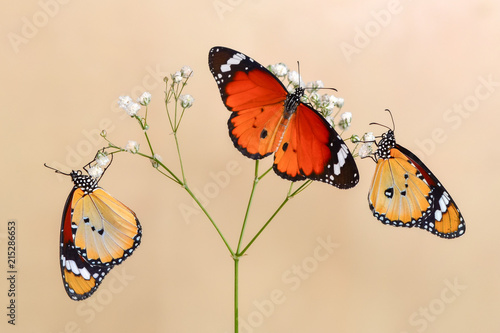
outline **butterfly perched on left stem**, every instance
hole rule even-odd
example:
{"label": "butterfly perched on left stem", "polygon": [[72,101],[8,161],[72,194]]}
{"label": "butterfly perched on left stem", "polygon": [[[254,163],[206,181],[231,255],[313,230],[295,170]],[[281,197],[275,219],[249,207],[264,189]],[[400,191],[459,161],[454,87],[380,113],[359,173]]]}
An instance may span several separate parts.
{"label": "butterfly perched on left stem", "polygon": [[[74,300],[82,300],[91,296],[96,290],[108,272],[116,265],[120,264],[129,257],[140,243],[142,234],[142,228],[134,212],[97,185],[111,161],[97,178],[90,175],[92,168],[88,170],[93,161],[82,168],[88,173],[84,175],[81,170],[65,173],[45,165],[58,173],[71,177],[74,185],[68,197],[63,211],[60,235],[60,266],[64,286],[69,297]],[[102,150],[96,156],[103,154]]]}
{"label": "butterfly perched on left stem", "polygon": [[320,113],[301,101],[305,89],[300,87],[290,94],[280,80],[267,69],[251,58],[240,52],[227,48],[218,46],[211,49],[209,53],[209,67],[218,87],[223,103],[232,113],[228,121],[229,133],[235,147],[244,155],[253,159],[261,159],[274,153],[273,169],[280,177],[293,181],[309,179],[324,182],[343,189],[354,187],[359,181],[358,169],[348,147],[333,128]]}

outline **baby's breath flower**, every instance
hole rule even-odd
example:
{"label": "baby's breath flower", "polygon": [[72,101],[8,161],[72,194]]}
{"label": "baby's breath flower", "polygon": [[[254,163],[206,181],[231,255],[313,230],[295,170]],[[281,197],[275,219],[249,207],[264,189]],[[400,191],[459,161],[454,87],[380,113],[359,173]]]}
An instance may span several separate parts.
{"label": "baby's breath flower", "polygon": [[137,103],[133,102],[132,98],[129,96],[120,96],[118,99],[118,103],[120,108],[124,109],[127,113],[127,114],[134,117],[139,110],[141,106]]}
{"label": "baby's breath flower", "polygon": [[135,154],[136,153],[139,151],[139,144],[135,141],[129,140],[127,143],[127,144],[124,149],[128,152]]}
{"label": "baby's breath flower", "polygon": [[191,95],[187,94],[183,95],[182,95],[179,97],[181,106],[184,108],[188,108],[192,106],[194,101],[194,99]]}
{"label": "baby's breath flower", "polygon": [[332,96],[335,98],[334,103],[335,106],[339,108],[339,109],[343,107],[344,101],[344,99],[343,98]]}
{"label": "baby's breath flower", "polygon": [[88,173],[91,177],[95,178],[99,178],[102,174],[103,173],[103,169],[98,165],[93,165],[95,166],[90,167],[88,171]]}
{"label": "baby's breath flower", "polygon": [[360,137],[358,135],[354,134],[350,137],[350,139],[352,143],[356,143],[360,142]]}
{"label": "baby's breath flower", "polygon": [[106,130],[102,130],[100,133],[101,137],[105,138],[107,135],[107,131]]}
{"label": "baby's breath flower", "polygon": [[343,112],[340,117],[339,126],[344,129],[346,129],[350,126],[352,119],[352,113],[350,112]]}
{"label": "baby's breath flower", "polygon": [[193,75],[193,70],[188,66],[183,66],[181,69],[181,75],[183,78],[187,78]]}
{"label": "baby's breath flower", "polygon": [[374,141],[375,143],[375,137],[373,133],[374,132],[366,132],[363,136],[363,141],[364,141],[370,144],[371,145]]}
{"label": "baby's breath flower", "polygon": [[272,73],[278,77],[284,77],[287,75],[288,71],[286,64],[282,63],[277,63],[279,64],[272,65],[267,68],[272,72]]}
{"label": "baby's breath flower", "polygon": [[316,91],[320,88],[323,88],[324,86],[323,82],[320,80],[316,80],[318,81],[312,81],[307,83],[306,87],[311,90]]}
{"label": "baby's breath flower", "polygon": [[288,81],[295,87],[299,87],[301,79],[298,73],[299,72],[293,71],[289,71],[287,77]]}
{"label": "baby's breath flower", "polygon": [[329,115],[325,116],[325,118],[329,124],[333,127],[335,126],[334,123],[334,119],[330,116],[332,115]]}
{"label": "baby's breath flower", "polygon": [[105,152],[101,151],[103,152],[99,152],[95,160],[98,166],[102,167],[108,164],[110,160],[108,156]]}
{"label": "baby's breath flower", "polygon": [[327,114],[330,114],[334,108],[335,106],[335,96],[326,94],[322,94],[324,95],[321,95],[321,108],[326,111]]}
{"label": "baby's breath flower", "polygon": [[137,103],[133,102],[128,105],[128,106],[125,110],[129,116],[133,117],[134,116],[135,116],[140,109],[140,105]]}
{"label": "baby's breath flower", "polygon": [[126,110],[129,104],[133,102],[133,99],[129,96],[120,96],[118,99],[118,101],[119,107],[125,110]]}
{"label": "baby's breath flower", "polygon": [[321,108],[321,99],[319,95],[316,91],[314,91],[310,93],[308,98],[310,103],[316,108]]}
{"label": "baby's breath flower", "polygon": [[171,77],[174,83],[178,83],[182,81],[182,75],[180,71],[178,71],[173,74],[171,74]]}
{"label": "baby's breath flower", "polygon": [[358,154],[361,158],[363,158],[367,157],[371,155],[373,150],[372,149],[371,143],[364,143],[360,148]]}
{"label": "baby's breath flower", "polygon": [[151,94],[148,92],[144,92],[137,100],[138,103],[144,106],[146,106],[150,103],[151,99]]}
{"label": "baby's breath flower", "polygon": [[153,157],[154,158],[149,160],[151,161],[153,167],[156,168],[160,167],[158,162],[162,162],[162,157],[160,155],[156,154],[154,154]]}

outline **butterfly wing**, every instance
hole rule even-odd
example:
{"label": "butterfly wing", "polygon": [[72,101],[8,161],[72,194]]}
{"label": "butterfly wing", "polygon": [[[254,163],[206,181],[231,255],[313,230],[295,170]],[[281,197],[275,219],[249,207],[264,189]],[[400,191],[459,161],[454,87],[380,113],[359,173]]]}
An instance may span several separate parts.
{"label": "butterfly wing", "polygon": [[276,149],[284,129],[279,126],[283,118],[284,104],[287,94],[286,88],[272,73],[251,58],[237,51],[223,47],[213,47],[209,53],[209,65],[211,72],[215,79],[223,102],[228,109],[233,112],[228,122],[229,133],[234,145],[242,154],[253,159],[260,159],[273,153]]}
{"label": "butterfly wing", "polygon": [[441,184],[425,165],[412,153],[398,144],[390,149],[390,156],[386,158],[379,158],[368,196],[369,205],[375,217],[384,223],[399,226],[411,227],[416,226],[444,238],[453,238],[461,236],[465,231],[464,221],[455,203]]}
{"label": "butterfly wing", "polygon": [[87,195],[81,188],[74,188],[69,196],[64,210],[61,233],[61,268],[63,280],[67,293],[72,299],[81,300],[91,296],[101,282],[104,277],[114,265],[120,264],[129,256],[140,243],[142,230],[134,212],[99,187]]}
{"label": "butterfly wing", "polygon": [[228,122],[230,136],[236,148],[246,156],[255,159],[260,159],[276,151],[273,168],[277,174],[286,179],[294,181],[308,178],[328,183],[341,188],[350,188],[357,184],[359,177],[355,162],[347,147],[329,123],[316,111],[303,103],[299,103],[295,112],[287,113],[285,108],[288,92],[279,79],[253,59],[237,51],[223,47],[213,47],[209,53],[209,67],[218,85],[221,98],[228,109],[233,112]]}
{"label": "butterfly wing", "polygon": [[104,277],[110,270],[112,266],[98,265],[91,265],[84,259],[76,249],[74,243],[73,238],[71,218],[73,196],[76,194],[79,195],[82,190],[78,188],[74,188],[68,197],[63,213],[61,231],[60,260],[61,272],[64,286],[69,297],[74,300],[82,300],[87,298],[93,294],[101,282]]}
{"label": "butterfly wing", "polygon": [[348,148],[337,133],[321,114],[306,104],[299,103],[296,111],[290,118],[276,154],[273,167],[276,173],[284,178],[292,180],[310,179],[325,182],[340,188],[345,189],[355,186],[359,180],[359,176],[356,164]]}
{"label": "butterfly wing", "polygon": [[431,199],[430,212],[418,226],[423,229],[444,238],[455,238],[465,234],[465,222],[461,213],[456,204],[442,184],[424,163],[410,151],[399,145],[395,147],[402,153],[416,166],[431,189],[430,195]]}
{"label": "butterfly wing", "polygon": [[134,212],[101,188],[97,188],[88,195],[83,195],[83,192],[78,192],[73,196],[72,227],[73,236],[75,247],[84,258],[92,265],[115,265],[120,263],[128,257],[140,243],[142,231],[141,226]]}

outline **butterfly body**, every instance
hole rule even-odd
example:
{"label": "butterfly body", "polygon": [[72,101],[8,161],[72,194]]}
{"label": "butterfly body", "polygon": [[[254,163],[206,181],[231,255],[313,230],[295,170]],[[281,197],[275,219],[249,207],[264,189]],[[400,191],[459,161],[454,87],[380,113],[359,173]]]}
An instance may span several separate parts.
{"label": "butterfly body", "polygon": [[304,88],[298,87],[294,92],[289,93],[283,83],[264,67],[251,58],[237,51],[223,47],[213,47],[209,53],[209,66],[216,82],[223,102],[232,113],[228,121],[229,134],[235,147],[244,155],[253,159],[261,159],[274,153],[273,170],[281,177],[293,181],[309,179],[320,181],[342,188],[349,188],[355,186],[359,180],[357,167],[352,156],[344,142],[327,121],[309,105],[300,101],[304,93]]}
{"label": "butterfly body", "polygon": [[71,176],[74,185],[66,201],[63,212],[60,235],[60,264],[63,283],[68,296],[74,300],[82,300],[88,298],[95,292],[105,276],[114,266],[120,264],[129,257],[140,243],[142,235],[142,228],[134,212],[97,185],[99,180],[88,175],[83,175],[81,171],[76,171],[66,174],[56,170],[59,173]]}
{"label": "butterfly body", "polygon": [[407,149],[396,143],[394,132],[390,129],[377,144],[378,148],[375,154],[377,163],[375,173],[368,196],[369,205],[374,216],[383,223],[398,226],[411,227],[415,226],[428,231],[442,238],[455,238],[461,236],[465,231],[465,223],[460,211],[452,198],[437,178],[422,161]]}

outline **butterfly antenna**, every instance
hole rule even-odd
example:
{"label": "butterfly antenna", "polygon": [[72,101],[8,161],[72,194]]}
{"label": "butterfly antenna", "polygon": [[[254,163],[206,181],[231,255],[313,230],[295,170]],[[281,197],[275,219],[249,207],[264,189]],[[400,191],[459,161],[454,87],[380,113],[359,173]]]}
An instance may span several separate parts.
{"label": "butterfly antenna", "polygon": [[394,119],[392,113],[389,109],[385,109],[385,111],[389,112],[389,113],[391,117],[393,127],[391,128],[385,125],[375,122],[369,123],[369,125],[378,125],[386,128],[394,132],[395,130],[395,124]]}
{"label": "butterfly antenna", "polygon": [[393,132],[395,132],[395,124],[394,119],[392,113],[389,109],[385,109],[385,111],[389,112],[389,114],[390,114],[393,126]]}
{"label": "butterfly antenna", "polygon": [[386,128],[390,130],[392,130],[391,128],[385,125],[375,122],[372,122],[368,124],[371,125],[378,125]]}
{"label": "butterfly antenna", "polygon": [[69,173],[65,173],[55,168],[49,166],[45,163],[44,162],[44,166],[55,171],[57,173],[62,174],[67,176],[71,176],[70,175]]}

